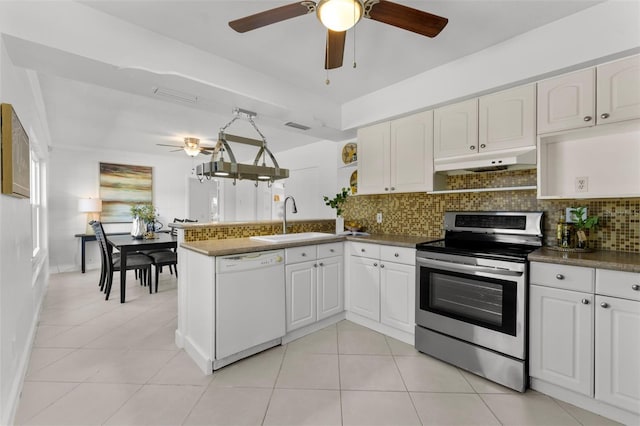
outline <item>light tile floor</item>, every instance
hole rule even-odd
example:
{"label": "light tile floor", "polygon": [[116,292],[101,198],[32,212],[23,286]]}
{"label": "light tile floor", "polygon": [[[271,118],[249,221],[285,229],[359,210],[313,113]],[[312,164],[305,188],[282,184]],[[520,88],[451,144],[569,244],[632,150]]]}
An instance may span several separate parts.
{"label": "light tile floor", "polygon": [[86,274],[68,273],[52,275],[42,313],[15,424],[34,425],[180,425],[498,425],[603,425],[616,424],[604,418],[533,391],[520,394],[417,352],[413,347],[350,322],[344,321],[280,347],[274,348],[226,367],[209,376],[204,376],[186,354],[173,345],[176,325],[176,278],[166,272],[162,274],[159,293],[151,295],[134,281],[133,276],[128,277],[127,303],[120,305],[118,291],[115,287],[110,301],[105,301],[97,288],[97,270]]}

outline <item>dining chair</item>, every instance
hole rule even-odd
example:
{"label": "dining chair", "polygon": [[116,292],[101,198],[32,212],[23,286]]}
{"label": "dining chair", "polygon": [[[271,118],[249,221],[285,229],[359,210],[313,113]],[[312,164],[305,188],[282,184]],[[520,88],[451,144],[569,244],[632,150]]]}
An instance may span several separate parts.
{"label": "dining chair", "polygon": [[[105,300],[108,300],[112,286],[114,271],[118,271],[126,274],[126,271],[121,271],[120,257],[119,254],[114,254],[112,246],[108,242],[102,224],[98,220],[90,222],[101,250],[102,258],[102,265],[100,283],[100,288],[106,293]],[[151,266],[154,260],[143,254],[136,253],[127,255],[127,263],[126,270],[140,270],[142,279],[149,287],[149,292],[152,293],[152,287]]]}
{"label": "dining chair", "polygon": [[177,252],[169,249],[162,251],[157,251],[147,254],[153,261],[153,265],[155,266],[155,292],[158,293],[159,274],[163,266],[169,266],[169,268],[173,267],[175,270],[176,279],[178,277],[177,264]]}

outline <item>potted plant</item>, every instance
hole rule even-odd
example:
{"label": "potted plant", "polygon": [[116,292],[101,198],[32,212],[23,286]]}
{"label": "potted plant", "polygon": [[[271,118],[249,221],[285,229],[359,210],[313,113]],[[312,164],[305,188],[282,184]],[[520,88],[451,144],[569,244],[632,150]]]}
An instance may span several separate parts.
{"label": "potted plant", "polygon": [[599,216],[587,216],[586,207],[578,207],[570,210],[574,227],[576,231],[577,240],[576,247],[582,249],[587,249],[588,234],[588,230],[594,227],[599,223]]}
{"label": "potted plant", "polygon": [[343,206],[347,199],[349,195],[349,189],[343,187],[341,192],[337,193],[334,198],[330,198],[326,196],[323,196],[323,200],[325,201],[325,205],[329,206],[332,208],[336,209],[336,233],[340,233],[344,231],[344,219],[342,216],[343,210]]}
{"label": "potted plant", "polygon": [[130,210],[133,218],[133,226],[131,234],[134,238],[142,238],[146,232],[154,232],[154,227],[156,215],[156,211],[153,205],[149,203],[145,204],[133,205]]}

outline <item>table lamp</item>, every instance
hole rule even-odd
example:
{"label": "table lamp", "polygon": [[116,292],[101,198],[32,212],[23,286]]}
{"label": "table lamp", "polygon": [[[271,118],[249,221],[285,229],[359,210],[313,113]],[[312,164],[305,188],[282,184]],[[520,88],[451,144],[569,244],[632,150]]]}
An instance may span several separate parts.
{"label": "table lamp", "polygon": [[87,213],[87,217],[85,234],[92,235],[94,234],[93,227],[88,223],[94,220],[99,220],[99,214],[102,210],[102,200],[100,199],[86,198],[88,199],[80,199],[78,205],[78,210],[83,213]]}

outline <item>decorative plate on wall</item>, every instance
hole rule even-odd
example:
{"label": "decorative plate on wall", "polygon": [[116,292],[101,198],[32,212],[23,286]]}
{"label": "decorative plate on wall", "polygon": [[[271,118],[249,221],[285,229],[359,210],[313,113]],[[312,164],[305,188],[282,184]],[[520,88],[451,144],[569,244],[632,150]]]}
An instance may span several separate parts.
{"label": "decorative plate on wall", "polygon": [[352,195],[356,194],[357,192],[357,170],[356,170],[351,174],[350,181],[350,186]]}
{"label": "decorative plate on wall", "polygon": [[357,161],[357,144],[355,143],[346,143],[342,150],[342,160],[344,164],[349,164],[355,161]]}

